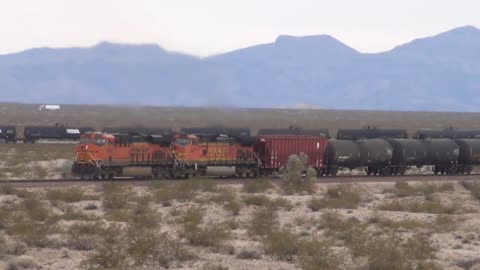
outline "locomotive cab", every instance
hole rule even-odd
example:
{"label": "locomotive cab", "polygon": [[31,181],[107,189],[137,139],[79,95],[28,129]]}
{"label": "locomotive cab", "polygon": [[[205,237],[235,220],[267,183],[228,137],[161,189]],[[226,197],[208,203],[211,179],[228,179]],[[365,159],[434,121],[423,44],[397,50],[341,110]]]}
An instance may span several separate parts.
{"label": "locomotive cab", "polygon": [[102,166],[105,161],[105,157],[107,157],[111,151],[109,151],[111,147],[114,143],[114,136],[108,134],[104,134],[97,132],[88,132],[81,135],[79,143],[76,145],[74,150],[75,154],[74,160],[72,168],[72,173],[79,175],[82,177],[94,174]]}

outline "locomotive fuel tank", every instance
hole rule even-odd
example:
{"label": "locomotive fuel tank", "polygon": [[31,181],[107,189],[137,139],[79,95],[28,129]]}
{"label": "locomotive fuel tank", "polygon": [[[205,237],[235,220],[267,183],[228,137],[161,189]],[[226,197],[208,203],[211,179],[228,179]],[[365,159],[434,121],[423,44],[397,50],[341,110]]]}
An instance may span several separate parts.
{"label": "locomotive fuel tank", "polygon": [[447,139],[430,139],[428,140],[424,140],[423,143],[427,151],[427,156],[426,165],[435,165],[456,164],[459,156],[459,146],[453,140]]}
{"label": "locomotive fuel tank", "polygon": [[480,140],[478,139],[458,139],[454,142],[459,146],[459,156],[458,160],[460,164],[476,165],[480,164]]}
{"label": "locomotive fuel tank", "polygon": [[358,141],[359,145],[363,164],[369,166],[387,166],[391,163],[392,155],[393,150],[390,144],[387,140],[381,139],[371,139],[367,140]]}
{"label": "locomotive fuel tank", "polygon": [[401,166],[403,165],[408,166],[422,166],[426,163],[427,153],[426,148],[423,142],[419,140],[413,139],[390,139],[389,142],[392,147],[393,151],[392,160],[392,165],[396,165]]}
{"label": "locomotive fuel tank", "polygon": [[337,140],[333,139],[329,140],[327,149],[328,163],[329,166],[344,167],[352,169],[358,166],[362,166],[361,153],[360,148],[358,143],[353,141],[345,140]]}

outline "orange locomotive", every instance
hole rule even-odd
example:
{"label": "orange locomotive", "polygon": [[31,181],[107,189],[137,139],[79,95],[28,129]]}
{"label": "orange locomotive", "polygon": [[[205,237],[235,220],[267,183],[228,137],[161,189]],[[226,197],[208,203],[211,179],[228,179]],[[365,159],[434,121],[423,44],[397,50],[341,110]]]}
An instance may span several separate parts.
{"label": "orange locomotive", "polygon": [[123,135],[94,132],[82,135],[79,143],[75,148],[75,156],[72,168],[72,173],[83,178],[105,179],[107,178],[111,179],[115,177],[124,175],[124,169],[128,167],[138,167],[151,169],[151,176],[157,178],[166,177],[170,175],[170,169],[175,162],[170,145],[173,138],[167,136],[153,135],[144,136],[140,135]]}
{"label": "orange locomotive", "polygon": [[204,138],[193,135],[135,135],[131,134],[123,135],[100,133],[86,133],[81,138],[80,142],[75,148],[75,158],[72,168],[72,173],[83,178],[112,178],[125,175],[125,171],[129,168],[142,168],[147,170],[152,178],[186,178],[197,175],[204,175],[208,166],[235,166],[237,175],[241,177],[256,176],[259,170],[259,160],[253,150],[253,142],[240,142],[236,139],[219,135],[212,137]]}

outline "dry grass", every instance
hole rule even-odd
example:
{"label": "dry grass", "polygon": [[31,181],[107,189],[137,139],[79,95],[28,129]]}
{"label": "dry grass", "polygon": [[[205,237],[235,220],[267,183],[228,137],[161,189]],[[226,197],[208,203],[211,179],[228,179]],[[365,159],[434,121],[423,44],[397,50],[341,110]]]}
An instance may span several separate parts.
{"label": "dry grass", "polygon": [[470,191],[471,194],[475,199],[480,200],[480,183],[479,183],[475,181],[464,181],[461,183],[464,188]]}
{"label": "dry grass", "polygon": [[46,198],[52,202],[56,202],[60,201],[69,203],[81,201],[85,199],[84,196],[84,192],[81,188],[75,187],[70,188],[65,190],[61,189],[51,189],[46,192]]}
{"label": "dry grass", "polygon": [[464,210],[458,205],[454,204],[447,204],[443,203],[437,199],[431,200],[416,201],[406,200],[393,200],[377,205],[375,209],[386,211],[398,211],[407,212],[422,213],[445,214],[451,214],[460,213]]}
{"label": "dry grass", "polygon": [[308,203],[308,207],[313,211],[319,211],[320,209],[337,208],[354,209],[358,207],[362,200],[361,193],[353,188],[349,185],[338,185],[340,186],[332,187],[328,188],[323,198],[312,198]]}
{"label": "dry grass", "polygon": [[256,179],[252,180],[248,180],[244,182],[243,187],[243,192],[250,193],[264,193],[269,190],[274,188],[273,184],[269,181],[264,179]]}
{"label": "dry grass", "polygon": [[267,234],[262,241],[265,251],[265,253],[274,257],[281,260],[292,261],[299,252],[301,242],[299,237],[288,229],[281,229],[279,230],[275,230]]}
{"label": "dry grass", "polygon": [[182,225],[182,229],[181,236],[183,237],[193,245],[200,246],[204,246],[219,247],[226,240],[230,237],[226,224],[216,224],[212,223],[202,224],[203,220],[203,211],[198,208],[188,208],[183,214],[180,218],[178,223]]}
{"label": "dry grass", "polygon": [[424,183],[413,185],[411,185],[407,182],[396,182],[393,189],[385,189],[384,192],[387,193],[393,193],[398,197],[419,196],[417,195],[425,196],[429,196],[435,193],[449,192],[455,190],[453,183],[444,183],[440,184],[428,183]]}
{"label": "dry grass", "polygon": [[257,235],[262,236],[267,235],[274,230],[275,227],[278,223],[278,217],[277,212],[273,209],[268,207],[266,208],[260,208],[255,211],[252,215],[247,227],[249,235]]}

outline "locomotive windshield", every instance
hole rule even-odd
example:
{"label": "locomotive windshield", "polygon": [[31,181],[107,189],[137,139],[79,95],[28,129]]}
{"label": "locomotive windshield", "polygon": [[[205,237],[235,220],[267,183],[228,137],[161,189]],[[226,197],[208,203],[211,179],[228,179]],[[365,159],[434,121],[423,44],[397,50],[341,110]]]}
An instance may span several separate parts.
{"label": "locomotive windshield", "polygon": [[190,141],[191,140],[183,138],[181,139],[177,139],[176,142],[178,144],[184,146],[188,145]]}

